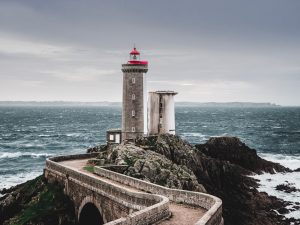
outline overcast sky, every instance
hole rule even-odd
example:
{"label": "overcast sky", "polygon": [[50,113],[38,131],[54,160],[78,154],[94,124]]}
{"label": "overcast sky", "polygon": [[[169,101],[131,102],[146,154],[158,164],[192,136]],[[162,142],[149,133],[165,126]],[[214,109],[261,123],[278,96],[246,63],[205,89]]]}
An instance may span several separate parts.
{"label": "overcast sky", "polygon": [[122,79],[121,64],[128,60],[128,54],[134,43],[141,52],[143,60],[149,60],[148,83],[148,90],[178,90],[177,101],[219,102],[236,101],[269,102],[285,105],[300,105],[300,0],[209,0],[205,1],[149,0],[108,1],[92,0],[53,0],[49,1],[33,0],[0,0],[0,100],[23,100],[50,101],[54,100],[77,101],[122,101]]}

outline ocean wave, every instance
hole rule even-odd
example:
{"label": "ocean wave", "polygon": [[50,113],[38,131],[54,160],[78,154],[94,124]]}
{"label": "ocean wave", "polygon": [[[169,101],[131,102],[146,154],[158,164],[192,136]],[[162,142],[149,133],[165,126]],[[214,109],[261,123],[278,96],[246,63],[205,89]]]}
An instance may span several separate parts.
{"label": "ocean wave", "polygon": [[293,170],[300,168],[300,155],[290,155],[278,154],[262,153],[258,153],[260,157],[261,157],[269,161],[275,162],[280,164]]}
{"label": "ocean wave", "polygon": [[54,135],[44,134],[40,134],[37,136],[42,137],[53,137],[58,135]]}
{"label": "ocean wave", "polygon": [[38,158],[42,157],[47,158],[45,157],[53,156],[53,154],[47,153],[40,153],[24,152],[0,152],[0,159],[9,158],[14,158],[25,157]]}
{"label": "ocean wave", "polygon": [[213,138],[220,137],[224,137],[229,136],[228,133],[224,133],[220,135],[213,135],[209,137],[215,137]]}
{"label": "ocean wave", "polygon": [[[276,190],[276,186],[281,184],[285,184],[289,183],[290,184],[298,189],[300,189],[300,172],[295,172],[291,173],[278,173],[274,174],[264,173],[265,174],[250,176],[252,177],[258,180],[259,180],[259,184],[258,191],[268,193],[268,195],[274,196],[276,197],[292,203],[292,205],[287,207],[287,209],[291,209],[294,206],[298,204],[300,197],[300,192],[296,192],[286,193],[282,191]],[[289,218],[293,217],[299,219],[300,219],[300,212],[299,210],[297,211],[293,211],[283,216],[285,216]]]}
{"label": "ocean wave", "polygon": [[191,133],[182,133],[182,136],[189,137],[203,137],[201,138],[206,137],[208,136],[201,133],[199,133],[193,132],[195,133],[189,132]]}
{"label": "ocean wave", "polygon": [[79,137],[83,134],[81,133],[67,133],[65,134],[55,133],[53,134],[39,134],[38,137],[45,138],[49,138],[64,137]]}
{"label": "ocean wave", "polygon": [[[290,209],[298,203],[300,199],[300,192],[284,193],[286,192],[276,190],[276,186],[282,184],[286,184],[288,183],[300,190],[300,172],[294,172],[292,173],[281,173],[271,174],[265,173],[260,175],[250,176],[260,181],[258,189],[259,191],[268,193],[270,195],[293,203],[292,205],[287,207],[287,209]],[[291,155],[277,154],[263,153],[259,153],[259,156],[267,160],[278,163],[293,170],[300,167],[300,155]],[[293,211],[283,216],[289,217],[288,218],[292,217],[300,219],[300,210],[296,211]]]}
{"label": "ocean wave", "polygon": [[4,175],[0,176],[0,181],[1,179],[0,186],[0,190],[2,190],[4,188],[9,188],[16,185],[23,183],[29,180],[33,179],[38,176],[42,174],[42,171],[33,171],[31,172],[23,172],[16,174],[13,176],[8,176]]}
{"label": "ocean wave", "polygon": [[67,133],[66,136],[69,137],[79,137],[83,134],[79,133]]}

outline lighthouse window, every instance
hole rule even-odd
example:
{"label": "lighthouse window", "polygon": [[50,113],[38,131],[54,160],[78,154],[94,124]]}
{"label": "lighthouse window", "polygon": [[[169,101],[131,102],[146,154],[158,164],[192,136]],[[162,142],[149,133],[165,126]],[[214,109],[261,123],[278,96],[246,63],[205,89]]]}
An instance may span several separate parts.
{"label": "lighthouse window", "polygon": [[132,100],[135,100],[135,94],[132,94]]}
{"label": "lighthouse window", "polygon": [[163,124],[163,118],[160,118],[159,120],[159,124]]}
{"label": "lighthouse window", "polygon": [[135,132],[135,127],[132,127],[132,132]]}
{"label": "lighthouse window", "polygon": [[135,84],[135,78],[132,78],[132,83]]}
{"label": "lighthouse window", "polygon": [[132,117],[136,116],[135,115],[135,110],[132,110]]}

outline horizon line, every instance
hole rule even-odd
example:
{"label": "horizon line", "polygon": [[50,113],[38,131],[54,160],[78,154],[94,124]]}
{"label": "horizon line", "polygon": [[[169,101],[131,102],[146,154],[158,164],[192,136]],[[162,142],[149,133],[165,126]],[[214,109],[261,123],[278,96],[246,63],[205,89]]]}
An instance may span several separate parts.
{"label": "horizon line", "polygon": [[[123,102],[121,101],[83,101],[55,100],[0,100],[0,104],[9,103],[25,103],[23,104],[29,103],[33,103],[37,104],[42,103],[66,103],[77,104],[75,103],[84,104],[90,104],[105,103],[120,104]],[[221,102],[213,101],[208,101],[204,102],[198,101],[175,101],[175,103],[196,104],[254,104],[258,105],[263,104],[278,107],[276,106],[296,107],[300,107],[300,105],[291,105],[279,104],[271,102],[261,102],[241,101],[229,101],[225,102],[219,101]]]}

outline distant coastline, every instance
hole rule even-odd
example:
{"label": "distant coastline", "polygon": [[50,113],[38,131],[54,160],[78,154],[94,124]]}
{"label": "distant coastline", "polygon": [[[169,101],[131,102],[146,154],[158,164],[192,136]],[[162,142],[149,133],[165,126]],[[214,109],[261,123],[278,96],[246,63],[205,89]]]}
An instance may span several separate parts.
{"label": "distant coastline", "polygon": [[[0,106],[46,106],[50,107],[51,106],[55,107],[68,106],[112,106],[121,107],[122,102],[110,102],[106,101],[98,102],[89,102],[57,101],[0,101]],[[237,107],[246,108],[251,107],[255,108],[272,107],[281,107],[281,105],[265,102],[267,103],[245,102],[176,102],[176,106],[197,107]]]}

